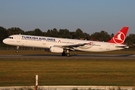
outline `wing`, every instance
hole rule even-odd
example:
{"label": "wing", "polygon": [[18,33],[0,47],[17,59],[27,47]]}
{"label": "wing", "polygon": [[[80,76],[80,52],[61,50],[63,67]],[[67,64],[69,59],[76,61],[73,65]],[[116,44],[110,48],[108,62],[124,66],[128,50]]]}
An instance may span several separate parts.
{"label": "wing", "polygon": [[84,43],[80,44],[76,44],[66,45],[54,45],[55,47],[68,48],[78,47],[81,46],[88,45],[90,43]]}

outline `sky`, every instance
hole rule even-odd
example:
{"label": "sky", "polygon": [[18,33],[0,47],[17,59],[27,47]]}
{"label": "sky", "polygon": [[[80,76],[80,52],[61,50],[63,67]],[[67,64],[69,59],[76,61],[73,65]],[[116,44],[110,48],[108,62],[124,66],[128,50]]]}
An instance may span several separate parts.
{"label": "sky", "polygon": [[7,29],[13,27],[18,27],[23,30],[26,31],[30,31],[35,29],[38,28],[42,31],[45,32],[49,29],[51,29],[56,28],[57,30],[62,29],[67,29],[70,31],[75,31],[79,28],[84,32],[85,32],[91,35],[95,32],[100,32],[102,29],[110,34],[112,33],[116,34],[121,28],[125,26],[130,28],[129,29],[128,34],[135,34],[135,0],[0,0],[0,26],[1,26]]}

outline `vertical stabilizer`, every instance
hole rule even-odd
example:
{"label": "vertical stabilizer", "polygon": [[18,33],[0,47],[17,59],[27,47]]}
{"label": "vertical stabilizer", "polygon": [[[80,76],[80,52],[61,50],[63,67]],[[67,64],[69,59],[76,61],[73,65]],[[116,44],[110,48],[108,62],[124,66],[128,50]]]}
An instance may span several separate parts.
{"label": "vertical stabilizer", "polygon": [[129,27],[123,27],[110,41],[107,42],[112,43],[116,43],[123,44],[125,40],[127,32]]}

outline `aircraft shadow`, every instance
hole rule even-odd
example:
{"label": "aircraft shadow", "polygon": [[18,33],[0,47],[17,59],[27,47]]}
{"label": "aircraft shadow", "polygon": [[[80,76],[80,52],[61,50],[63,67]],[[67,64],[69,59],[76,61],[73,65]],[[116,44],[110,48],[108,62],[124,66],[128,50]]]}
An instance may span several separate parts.
{"label": "aircraft shadow", "polygon": [[[80,57],[127,57],[133,55],[131,54],[126,55],[128,54],[125,55],[95,55],[97,54],[91,55],[81,55],[77,54],[73,54],[69,56],[72,57],[77,57],[75,56]],[[63,56],[55,54],[54,55],[52,54],[37,54],[35,55],[22,55],[25,56],[56,56],[60,57],[58,56],[62,57],[66,57],[67,56]]]}

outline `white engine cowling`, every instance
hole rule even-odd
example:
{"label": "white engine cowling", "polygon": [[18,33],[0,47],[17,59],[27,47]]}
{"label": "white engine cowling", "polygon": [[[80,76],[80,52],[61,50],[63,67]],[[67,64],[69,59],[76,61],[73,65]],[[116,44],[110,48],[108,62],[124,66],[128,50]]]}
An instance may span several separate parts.
{"label": "white engine cowling", "polygon": [[63,48],[57,47],[51,47],[50,50],[51,52],[58,53],[62,53],[63,52]]}

